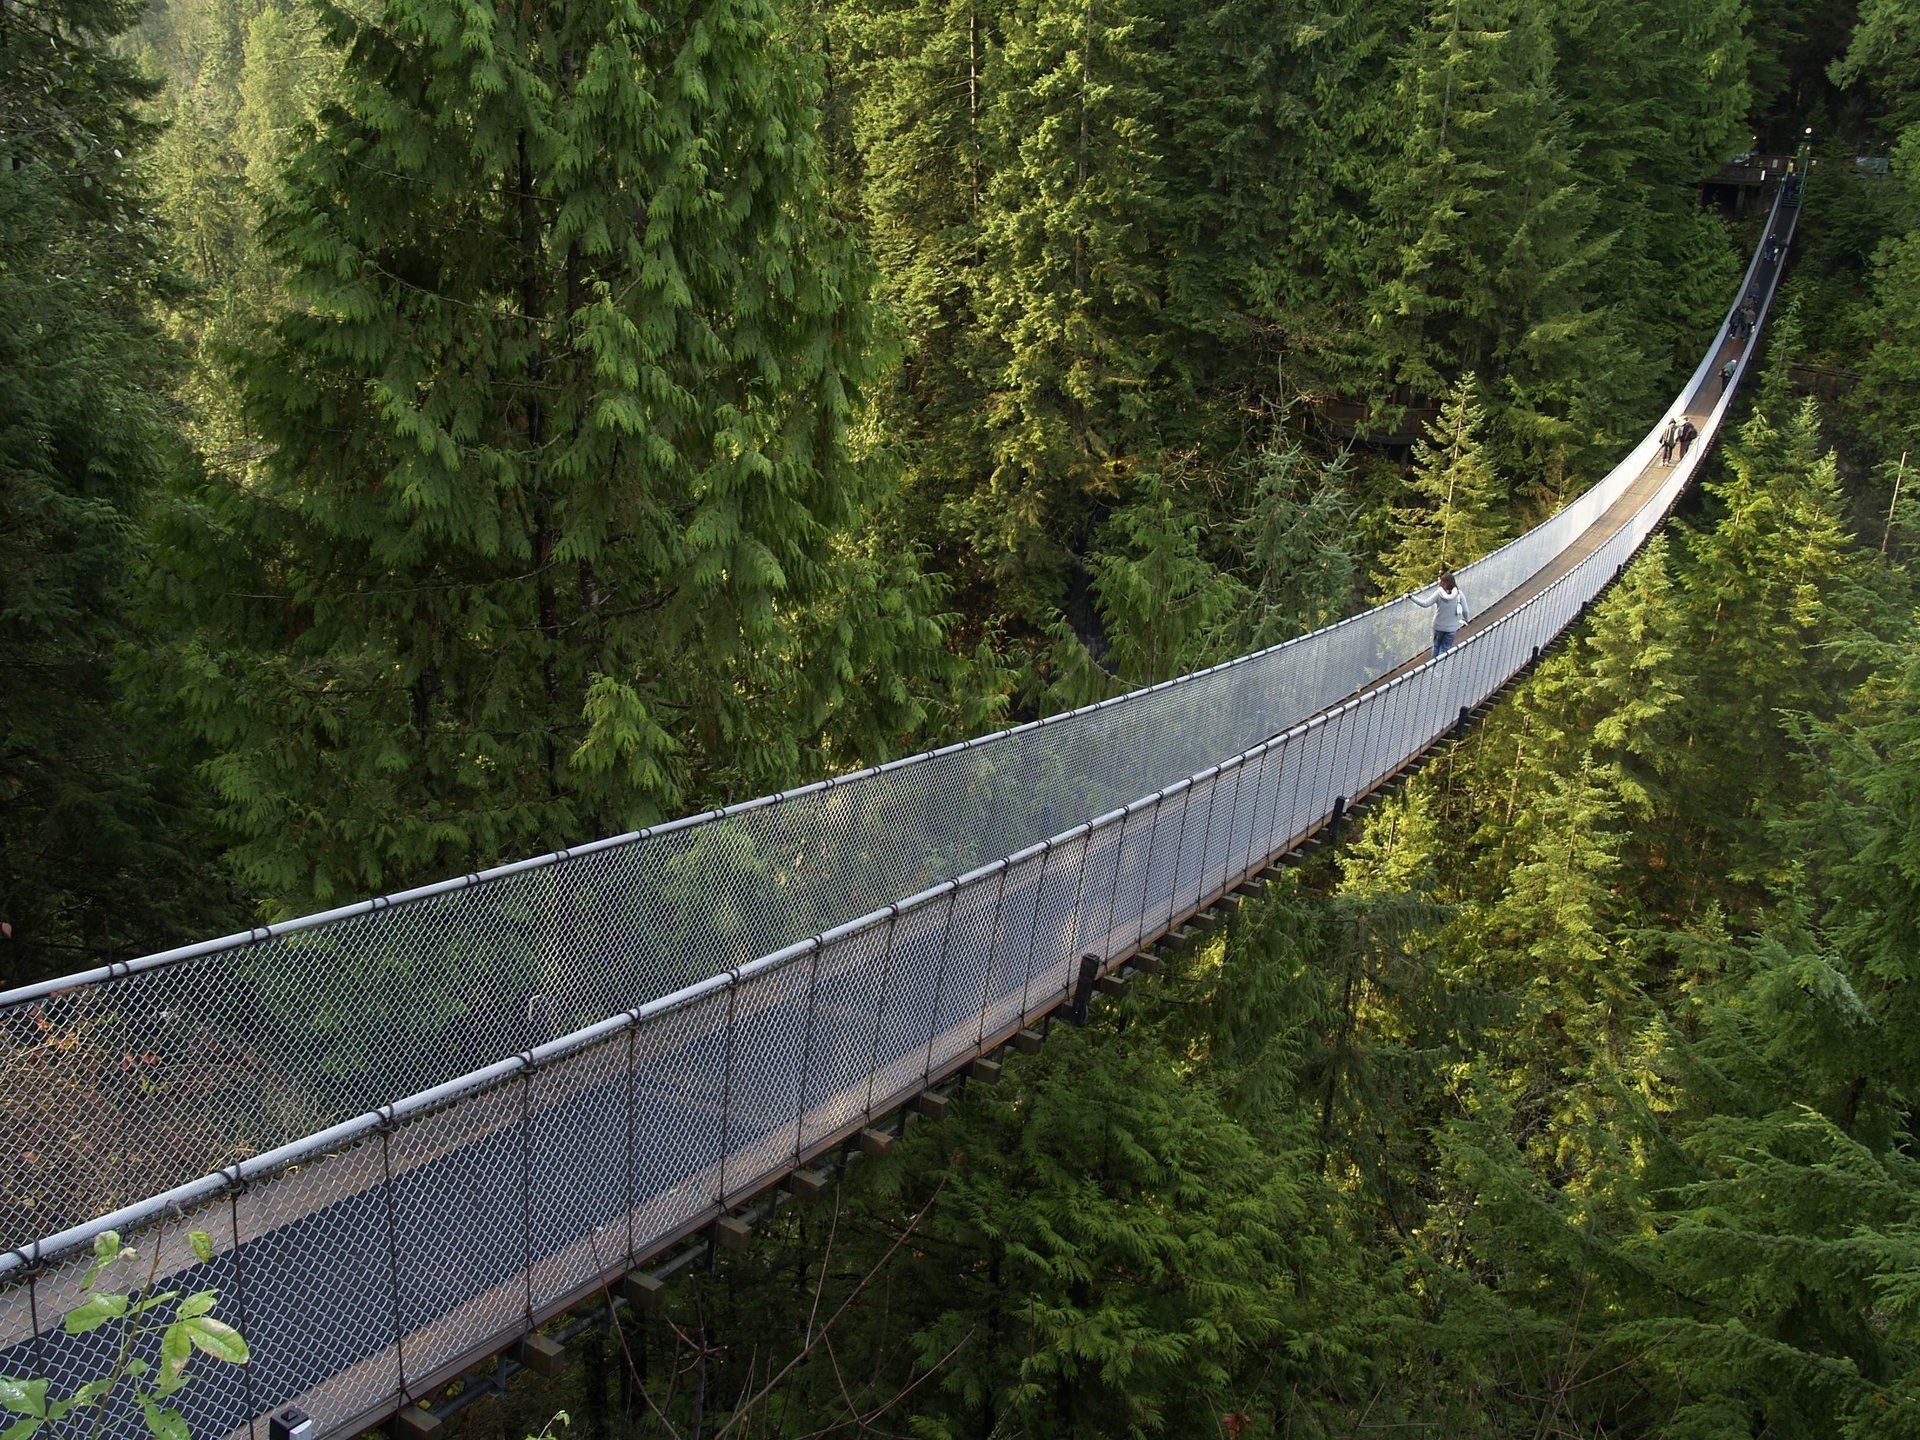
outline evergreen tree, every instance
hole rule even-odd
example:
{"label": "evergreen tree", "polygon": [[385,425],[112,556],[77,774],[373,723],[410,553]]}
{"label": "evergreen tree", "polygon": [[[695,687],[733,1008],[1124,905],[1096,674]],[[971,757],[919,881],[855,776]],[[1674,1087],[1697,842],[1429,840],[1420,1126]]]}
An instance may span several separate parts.
{"label": "evergreen tree", "polygon": [[1154,322],[1163,287],[1156,258],[1142,241],[1166,198],[1159,187],[1153,109],[1161,33],[1156,18],[1140,0],[1035,0],[1011,16],[997,62],[986,124],[995,153],[1004,157],[988,183],[984,233],[987,279],[978,305],[984,329],[995,341],[984,362],[989,390],[983,421],[991,438],[993,470],[969,520],[974,548],[995,560],[997,581],[1027,616],[1063,599],[1074,556],[1084,549],[1095,505],[1119,497],[1159,394]]}
{"label": "evergreen tree", "polygon": [[1398,266],[1375,300],[1377,323],[1394,333],[1403,356],[1395,378],[1430,396],[1446,388],[1445,376],[1478,371],[1505,450],[1546,468],[1549,486],[1558,489],[1572,448],[1586,444],[1593,421],[1583,413],[1579,378],[1613,358],[1597,345],[1586,279],[1605,255],[1606,243],[1593,234],[1598,199],[1579,185],[1567,119],[1553,82],[1555,52],[1542,10],[1521,0],[1437,0],[1405,61],[1400,106],[1408,118],[1403,162],[1383,180],[1383,207],[1400,252]]}
{"label": "evergreen tree", "polygon": [[1409,504],[1394,506],[1390,511],[1396,542],[1383,557],[1373,579],[1383,597],[1391,597],[1431,583],[1442,570],[1462,565],[1496,547],[1505,526],[1504,489],[1484,448],[1484,413],[1477,398],[1475,378],[1469,375],[1454,384],[1437,417],[1426,425],[1424,437],[1414,444],[1412,472],[1404,484]]}
{"label": "evergreen tree", "polygon": [[135,167],[155,133],[139,112],[156,91],[111,46],[137,18],[137,8],[114,0],[30,0],[0,11],[0,674],[0,917],[14,932],[0,947],[0,986],[121,958],[216,919],[219,898],[205,878],[206,853],[193,834],[196,798],[164,735],[123,708],[114,669],[120,648],[144,642],[130,608],[130,580],[145,558],[138,529],[153,492],[180,457],[163,395],[176,359],[148,318],[157,301],[176,292]]}
{"label": "evergreen tree", "polygon": [[1232,648],[1241,653],[1274,645],[1342,618],[1353,610],[1360,569],[1349,538],[1355,517],[1350,459],[1345,451],[1316,467],[1298,443],[1287,443],[1277,434],[1265,441],[1244,466],[1243,486],[1250,479],[1250,509],[1233,525],[1232,536],[1251,594],[1243,628],[1237,626]]}
{"label": "evergreen tree", "polygon": [[1695,563],[1685,579],[1698,644],[1699,679],[1688,699],[1691,763],[1715,774],[1734,766],[1753,779],[1730,811],[1696,811],[1715,851],[1727,859],[1724,874],[1750,880],[1777,868],[1761,824],[1791,787],[1794,748],[1781,724],[1782,710],[1830,716],[1844,683],[1844,671],[1821,647],[1848,630],[1860,611],[1859,566],[1852,552],[1832,453],[1821,455],[1817,411],[1810,399],[1780,427],[1756,414],[1727,452],[1730,477],[1706,486],[1719,514],[1712,529],[1688,537]]}
{"label": "evergreen tree", "polygon": [[1006,613],[994,554],[972,544],[981,523],[977,495],[993,466],[980,418],[988,390],[986,346],[979,309],[984,284],[987,186],[1001,158],[989,130],[989,110],[1001,79],[998,55],[1010,7],[995,0],[920,0],[906,7],[884,0],[847,0],[834,8],[828,27],[846,73],[857,159],[856,189],[890,322],[899,332],[901,359],[876,393],[881,425],[900,455],[907,522],[931,547],[940,570],[953,577],[970,612],[982,615]]}
{"label": "evergreen tree", "polygon": [[268,448],[255,480],[215,480],[177,517],[172,536],[202,567],[174,593],[184,620],[210,629],[177,657],[185,720],[219,753],[211,765],[242,872],[265,892],[319,902],[623,829],[713,796],[761,793],[825,765],[887,754],[921,723],[916,686],[866,688],[860,669],[880,657],[912,673],[930,635],[892,596],[902,578],[852,538],[875,497],[847,438],[868,342],[861,273],[822,214],[823,176],[812,116],[818,90],[762,0],[717,0],[671,20],[609,0],[556,14],[397,0],[377,16],[324,8],[331,40],[346,52],[340,94],[267,208],[266,238],[288,271],[297,307],[244,367],[250,418]]}
{"label": "evergreen tree", "polygon": [[1590,408],[1616,423],[1609,443],[1624,445],[1694,362],[1709,331],[1703,322],[1723,306],[1739,278],[1738,255],[1719,217],[1697,203],[1697,180],[1745,143],[1749,88],[1740,75],[1751,46],[1740,0],[1723,0],[1671,10],[1619,0],[1547,11],[1556,39],[1555,82],[1564,95],[1577,171],[1585,187],[1600,197],[1600,222],[1612,237],[1595,285],[1609,301],[1607,348],[1594,352],[1583,387]]}

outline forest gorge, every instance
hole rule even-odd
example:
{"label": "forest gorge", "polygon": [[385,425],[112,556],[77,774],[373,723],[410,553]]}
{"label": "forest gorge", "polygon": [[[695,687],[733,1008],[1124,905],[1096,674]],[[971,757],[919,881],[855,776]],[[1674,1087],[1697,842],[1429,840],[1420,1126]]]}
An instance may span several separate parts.
{"label": "forest gorge", "polygon": [[0,808],[0,984],[22,983],[611,834],[1079,705],[1297,635],[1484,552],[1582,491],[1654,421],[1731,300],[1758,221],[1702,198],[1701,181],[1741,152],[1813,155],[1794,267],[1711,477],[1560,651],[1323,857],[1301,866],[1083,1031],[1065,1028],[816,1203],[784,1208],[751,1250],[674,1280],[666,1309],[575,1340],[582,1364],[462,1412],[458,1434],[531,1434],[562,1406],[586,1435],[1019,1437],[1432,1435],[1909,1440],[1920,1433],[1920,508],[1920,9],[1909,1],[1381,0],[568,0],[6,0],[0,7]]}

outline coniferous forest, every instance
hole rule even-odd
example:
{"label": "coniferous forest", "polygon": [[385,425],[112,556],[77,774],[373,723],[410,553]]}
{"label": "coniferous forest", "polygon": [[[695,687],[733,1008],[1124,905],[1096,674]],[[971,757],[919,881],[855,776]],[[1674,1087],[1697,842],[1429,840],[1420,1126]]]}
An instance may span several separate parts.
{"label": "coniferous forest", "polygon": [[0,35],[0,985],[40,979],[526,856],[886,760],[1146,685],[1305,632],[1483,553],[1590,486],[1659,416],[1733,298],[1764,212],[1705,182],[1745,153],[1812,157],[1799,236],[1763,353],[1698,490],[1564,646],[1328,853],[1288,872],[1222,930],[901,1142],[667,1291],[667,1307],[576,1338],[577,1366],[461,1413],[461,1435],[526,1435],[562,1406],[590,1436],[1319,1437],[1379,1435],[1914,1440],[1920,1425],[1920,15],[1912,0],[1324,0],[568,0],[4,0]]}

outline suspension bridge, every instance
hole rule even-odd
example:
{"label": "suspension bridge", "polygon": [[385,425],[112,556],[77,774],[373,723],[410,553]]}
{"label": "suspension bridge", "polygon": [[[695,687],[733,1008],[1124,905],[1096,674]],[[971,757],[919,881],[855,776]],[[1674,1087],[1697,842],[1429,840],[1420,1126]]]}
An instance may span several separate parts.
{"label": "suspension bridge", "polygon": [[[1798,207],[1783,191],[1725,320],[1670,409],[1606,478],[1530,532],[1459,572],[1476,614],[1450,654],[1428,660],[1428,614],[1404,597],[1278,647],[1084,709],[819,784],[459,879],[1,994],[0,1104],[6,1151],[0,1213],[0,1375],[43,1377],[63,1396],[112,1367],[115,1327],[68,1336],[60,1319],[79,1304],[94,1237],[110,1227],[140,1246],[167,1287],[219,1289],[220,1313],[249,1338],[252,1364],[208,1367],[177,1399],[195,1435],[267,1435],[269,1415],[297,1406],[321,1436],[356,1434],[418,1400],[872,1126],[926,1089],[982,1059],[1318,833],[1410,765],[1530,666],[1615,578],[1691,482],[1745,372],[1755,337],[1736,322],[1749,304],[1764,323]],[[1691,418],[1701,437],[1685,456],[1663,464],[1659,434],[1670,417]],[[110,1433],[142,1430],[132,1411],[110,1420]],[[191,1231],[212,1237],[212,1259],[195,1252]]]}

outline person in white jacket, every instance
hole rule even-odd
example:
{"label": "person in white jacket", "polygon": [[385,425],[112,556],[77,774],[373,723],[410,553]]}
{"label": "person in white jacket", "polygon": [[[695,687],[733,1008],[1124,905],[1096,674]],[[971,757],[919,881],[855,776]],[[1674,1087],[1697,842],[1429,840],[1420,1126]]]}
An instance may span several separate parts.
{"label": "person in white jacket", "polygon": [[1429,599],[1416,592],[1410,597],[1416,605],[1434,610],[1433,656],[1438,657],[1454,645],[1459,630],[1470,618],[1467,602],[1463,591],[1458,588],[1454,574],[1450,570],[1442,572],[1437,592]]}

